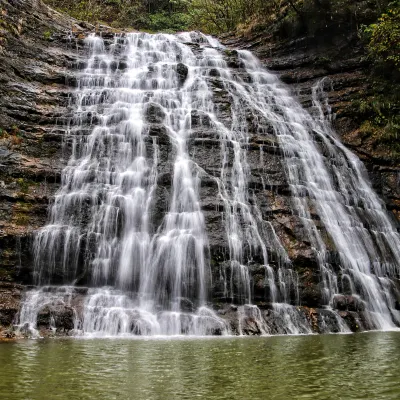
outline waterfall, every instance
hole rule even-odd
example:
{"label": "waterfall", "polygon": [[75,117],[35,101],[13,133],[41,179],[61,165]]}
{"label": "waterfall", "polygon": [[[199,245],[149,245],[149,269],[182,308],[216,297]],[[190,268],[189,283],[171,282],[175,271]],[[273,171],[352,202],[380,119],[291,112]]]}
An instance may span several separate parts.
{"label": "waterfall", "polygon": [[[313,88],[313,109],[311,113],[302,108],[276,76],[266,71],[252,54],[246,51],[236,51],[238,69],[229,65],[226,50],[216,40],[198,33],[166,34],[129,33],[115,36],[111,42],[95,35],[86,37],[86,55],[77,63],[84,66],[77,73],[77,87],[70,101],[65,143],[71,154],[50,210],[49,223],[37,232],[34,244],[35,263],[34,277],[37,288],[27,291],[18,322],[36,332],[39,314],[45,310],[54,316],[54,308],[67,307],[74,315],[74,332],[97,336],[166,335],[215,335],[252,332],[261,333],[312,333],[312,322],[301,309],[298,277],[284,244],[271,223],[261,212],[260,197],[254,193],[248,152],[255,124],[258,137],[271,135],[271,127],[282,155],[282,163],[291,193],[291,212],[300,218],[320,270],[324,307],[321,326],[330,318],[337,331],[348,331],[347,325],[335,309],[341,294],[351,294],[361,303],[368,329],[391,329],[400,323],[400,315],[395,306],[395,280],[398,276],[400,263],[400,238],[381,201],[372,189],[363,166],[356,156],[343,146],[331,127],[322,81]],[[227,310],[213,305],[213,263],[210,246],[210,232],[201,193],[206,181],[214,192],[214,208],[219,209],[227,246],[217,279],[222,283],[221,295],[226,303],[238,304],[236,329],[226,317]],[[254,305],[253,271],[257,265],[264,277],[266,312]],[[212,166],[199,163],[195,153],[207,148],[192,144],[208,143],[219,148],[219,156],[209,155]],[[269,183],[268,171],[260,171],[260,178],[264,187]],[[266,157],[261,148],[259,164],[263,165]],[[315,225],[315,213],[324,228]],[[328,248],[326,235],[334,248]],[[221,95],[230,102],[224,105]]]}

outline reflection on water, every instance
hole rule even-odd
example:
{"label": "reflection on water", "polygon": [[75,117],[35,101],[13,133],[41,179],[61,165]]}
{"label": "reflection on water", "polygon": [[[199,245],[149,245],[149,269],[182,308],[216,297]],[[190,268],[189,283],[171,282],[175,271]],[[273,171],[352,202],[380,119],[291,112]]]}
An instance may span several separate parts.
{"label": "reflection on water", "polygon": [[193,399],[245,399],[290,399],[400,399],[400,333],[371,333],[355,335],[333,335],[285,337],[214,339],[156,340],[41,340],[12,343],[0,343],[0,399],[34,400],[39,399],[136,399],[140,400]]}

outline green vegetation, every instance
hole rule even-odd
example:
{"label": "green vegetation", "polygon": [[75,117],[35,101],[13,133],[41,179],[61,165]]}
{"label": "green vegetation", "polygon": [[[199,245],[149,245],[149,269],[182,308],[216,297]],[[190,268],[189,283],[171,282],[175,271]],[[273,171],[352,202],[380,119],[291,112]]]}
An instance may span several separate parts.
{"label": "green vegetation", "polygon": [[[360,131],[362,135],[365,139],[369,138],[374,146],[377,146],[377,150],[384,151],[398,162],[400,159],[400,143],[399,139],[400,135],[400,106],[399,83],[395,84],[391,87],[381,79],[374,82],[374,95],[366,98],[357,103],[355,113],[361,122]],[[378,85],[386,85],[380,87]]]}
{"label": "green vegetation", "polygon": [[116,28],[131,28],[141,30],[154,31],[174,32],[188,29],[191,26],[192,18],[189,7],[192,0],[77,0],[46,0],[49,5],[80,20],[85,20],[95,24],[100,23],[104,23]]}
{"label": "green vegetation", "polygon": [[50,40],[51,36],[52,36],[52,32],[50,31],[45,31],[43,34],[44,39],[49,40]]}
{"label": "green vegetation", "polygon": [[23,202],[22,201],[18,201],[13,207],[12,220],[13,223],[19,226],[27,226],[29,223],[31,219],[32,213],[32,204]]}
{"label": "green vegetation", "polygon": [[368,58],[372,67],[371,80],[374,94],[360,101],[358,107],[358,113],[362,122],[360,129],[361,133],[372,139],[375,144],[389,153],[396,161],[400,160],[400,34],[400,2],[397,1],[389,4],[377,21],[367,26],[361,26],[361,37],[366,46]]}
{"label": "green vegetation", "polygon": [[37,187],[38,185],[38,183],[30,179],[20,177],[16,179],[16,183],[17,183],[19,187],[19,191],[23,194],[27,194],[32,187]]}
{"label": "green vegetation", "polygon": [[368,48],[370,58],[375,63],[385,64],[400,71],[400,2],[395,2],[390,4],[386,12],[383,13],[376,23],[374,23],[364,28],[364,33],[369,41]]}
{"label": "green vegetation", "polygon": [[[373,24],[388,4],[387,0],[369,0],[365,1],[343,0],[77,0],[46,0],[49,5],[61,11],[66,12],[78,19],[88,21],[92,23],[105,23],[114,27],[134,28],[139,30],[160,31],[177,31],[191,29],[198,29],[208,33],[217,33],[230,32],[235,30],[272,31],[281,36],[290,36],[307,33],[315,33],[321,30],[341,29],[346,30],[349,25],[355,27],[361,24]],[[388,14],[388,19],[383,18],[385,23],[389,23],[392,14]]]}

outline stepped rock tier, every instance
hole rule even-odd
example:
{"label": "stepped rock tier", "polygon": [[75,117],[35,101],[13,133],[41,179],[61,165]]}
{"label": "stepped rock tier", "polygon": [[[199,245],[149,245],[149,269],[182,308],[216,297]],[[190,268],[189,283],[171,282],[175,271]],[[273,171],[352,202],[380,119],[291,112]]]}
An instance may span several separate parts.
{"label": "stepped rock tier", "polygon": [[[64,115],[64,147],[69,159],[61,174],[61,184],[52,201],[48,223],[34,234],[34,288],[25,291],[18,319],[20,329],[34,333],[43,325],[92,336],[167,335],[288,334],[320,332],[345,332],[361,329],[395,329],[400,323],[397,281],[400,268],[400,239],[395,223],[372,188],[363,165],[340,141],[330,126],[331,113],[325,92],[326,81],[322,78],[312,89],[312,108],[305,110],[280,80],[265,69],[251,52],[228,50],[213,38],[194,32],[175,35],[138,33],[120,34],[104,39],[93,34],[86,37],[81,58],[76,64],[76,89],[71,93],[68,115]],[[308,283],[305,278],[312,269],[313,275]]]}

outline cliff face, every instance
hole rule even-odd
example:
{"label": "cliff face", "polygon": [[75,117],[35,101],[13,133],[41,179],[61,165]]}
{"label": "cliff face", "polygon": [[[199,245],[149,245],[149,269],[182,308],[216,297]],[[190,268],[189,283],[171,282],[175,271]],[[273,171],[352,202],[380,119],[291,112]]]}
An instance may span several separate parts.
{"label": "cliff face", "polygon": [[[68,114],[68,96],[74,85],[73,67],[77,65],[81,48],[80,37],[87,27],[44,6],[40,1],[12,0],[0,0],[1,11],[0,28],[0,283],[0,325],[10,325],[18,309],[23,285],[32,284],[32,233],[47,222],[48,203],[60,184],[60,171],[68,160],[69,148],[63,141],[65,132],[63,126]],[[363,52],[355,35],[348,37],[340,35],[329,42],[318,43],[315,38],[301,38],[295,41],[277,41],[262,35],[255,37],[225,38],[227,46],[246,48],[256,53],[266,66],[279,74],[282,80],[289,84],[306,107],[311,105],[311,87],[321,78],[327,75],[333,89],[329,91],[329,101],[336,115],[335,126],[344,143],[359,155],[366,165],[375,188],[395,213],[400,212],[400,192],[398,186],[399,165],[364,141],[357,122],[352,116],[352,103],[370,90],[363,60]],[[270,221],[292,260],[294,270],[298,273],[301,304],[306,307],[311,320],[317,319],[312,309],[321,306],[320,279],[317,265],[299,219],[291,213],[289,188],[282,168],[282,157],[272,136],[267,139],[258,137],[255,130],[248,151],[248,160],[252,178],[250,186],[258,200],[263,219]],[[204,179],[200,193],[210,244],[211,260],[214,276],[213,298],[216,303],[224,301],[220,271],[226,261],[228,251],[221,213],[216,206],[215,181]],[[150,136],[156,137],[160,146],[160,161],[155,218],[161,220],[167,209],[173,169],[171,144],[160,122],[160,116],[155,108],[149,112]],[[220,150],[214,143],[213,132],[207,132],[203,124],[191,146],[191,152],[199,165],[211,176],[218,173]],[[255,303],[263,305],[265,297],[265,277],[256,255],[251,268]],[[215,82],[216,91],[215,102],[228,113],[219,117],[229,119],[229,99],[219,88],[217,76]],[[344,312],[357,310],[357,305],[338,305]],[[270,248],[271,265],[276,267],[279,258]],[[240,68],[232,54],[229,66]],[[262,180],[263,172],[269,175],[269,182],[266,186]],[[201,117],[194,115],[192,121],[193,128]],[[268,155],[260,165],[260,151]],[[355,326],[354,314],[345,317]]]}
{"label": "cliff face", "polygon": [[38,1],[15,0],[11,1],[0,0],[0,185],[0,324],[10,324],[18,307],[21,287],[17,284],[30,283],[32,265],[31,236],[33,231],[44,224],[46,220],[49,200],[59,185],[60,172],[65,156],[62,149],[62,132],[56,127],[61,121],[68,99],[69,68],[74,56],[68,38],[68,31],[81,29],[70,19],[57,13]]}

